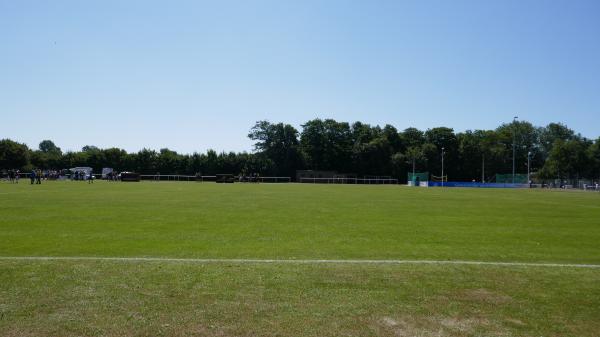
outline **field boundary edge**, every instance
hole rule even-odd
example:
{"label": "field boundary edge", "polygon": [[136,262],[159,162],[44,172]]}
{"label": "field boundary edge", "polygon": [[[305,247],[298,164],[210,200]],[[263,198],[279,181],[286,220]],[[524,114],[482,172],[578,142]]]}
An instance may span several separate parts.
{"label": "field boundary edge", "polygon": [[179,258],[157,257],[105,257],[83,256],[0,256],[0,260],[47,261],[102,261],[125,262],[170,262],[205,263],[224,263],[247,264],[388,264],[386,265],[401,264],[463,265],[515,266],[524,267],[557,267],[580,268],[596,268],[600,269],[600,264],[547,263],[541,262],[512,262],[490,261],[450,260],[403,260],[393,259],[389,260],[361,259],[273,259],[209,258]]}

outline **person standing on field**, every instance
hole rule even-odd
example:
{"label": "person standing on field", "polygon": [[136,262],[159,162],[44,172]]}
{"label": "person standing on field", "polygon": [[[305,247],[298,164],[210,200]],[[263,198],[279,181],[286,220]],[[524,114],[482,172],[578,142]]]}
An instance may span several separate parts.
{"label": "person standing on field", "polygon": [[34,184],[36,176],[36,172],[33,168],[30,174],[30,180],[32,185]]}
{"label": "person standing on field", "polygon": [[36,184],[41,184],[42,172],[39,168],[36,173]]}

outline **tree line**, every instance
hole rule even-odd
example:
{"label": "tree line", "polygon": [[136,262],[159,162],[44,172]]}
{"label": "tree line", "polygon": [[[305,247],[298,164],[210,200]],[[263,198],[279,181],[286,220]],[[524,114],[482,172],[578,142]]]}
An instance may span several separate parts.
{"label": "tree line", "polygon": [[27,145],[7,139],[0,140],[0,169],[61,169],[87,165],[98,172],[104,167],[111,167],[119,171],[132,171],[144,174],[194,174],[213,175],[219,173],[259,173],[264,176],[295,176],[295,170],[305,169],[335,171],[363,176],[390,176],[406,181],[408,172],[414,171],[441,175],[443,148],[444,174],[452,181],[492,181],[496,173],[511,174],[513,165],[513,152],[516,173],[526,173],[528,162],[537,179],[600,179],[600,138],[591,141],[561,123],[552,123],[539,128],[524,120],[503,124],[492,130],[469,130],[459,133],[448,127],[436,127],[423,131],[412,127],[399,131],[393,125],[375,126],[360,122],[350,123],[327,119],[313,119],[302,125],[300,131],[290,124],[259,121],[251,128],[248,136],[254,143],[254,152],[217,152],[211,149],[204,153],[181,154],[166,148],[158,150],[146,149],[130,153],[118,148],[101,149],[95,146],[85,146],[79,151],[63,151],[50,140],[43,140],[36,149],[30,149]]}

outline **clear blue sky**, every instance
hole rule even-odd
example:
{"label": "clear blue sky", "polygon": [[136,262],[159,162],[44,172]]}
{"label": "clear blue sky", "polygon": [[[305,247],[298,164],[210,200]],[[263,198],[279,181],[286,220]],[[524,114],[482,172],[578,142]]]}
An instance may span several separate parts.
{"label": "clear blue sky", "polygon": [[493,128],[517,115],[538,125],[561,121],[590,139],[600,137],[600,1],[503,1],[210,1],[28,1],[0,0],[0,138],[10,138],[35,147],[43,139],[52,139],[65,150],[76,150],[87,144],[103,147],[118,146],[134,152],[143,147],[158,149],[165,146],[183,153],[209,150],[251,150],[251,142],[245,137],[256,120],[284,121],[299,127],[301,123],[315,117],[393,125],[401,130],[412,125],[422,129],[445,125],[457,130]]}

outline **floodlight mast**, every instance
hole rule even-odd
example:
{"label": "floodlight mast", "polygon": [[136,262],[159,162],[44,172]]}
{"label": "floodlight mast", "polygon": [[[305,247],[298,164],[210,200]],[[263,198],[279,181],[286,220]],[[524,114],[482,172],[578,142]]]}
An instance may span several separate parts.
{"label": "floodlight mast", "polygon": [[515,157],[516,137],[516,132],[515,127],[518,117],[519,116],[515,116],[513,119],[513,124],[512,128],[513,134],[513,142],[512,146],[513,154],[512,173],[512,182],[514,185],[515,181]]}
{"label": "floodlight mast", "polygon": [[442,147],[441,157],[442,171],[442,188],[444,185],[444,147]]}
{"label": "floodlight mast", "polygon": [[531,182],[530,177],[530,163],[531,151],[529,151],[527,155],[527,183],[529,184]]}

